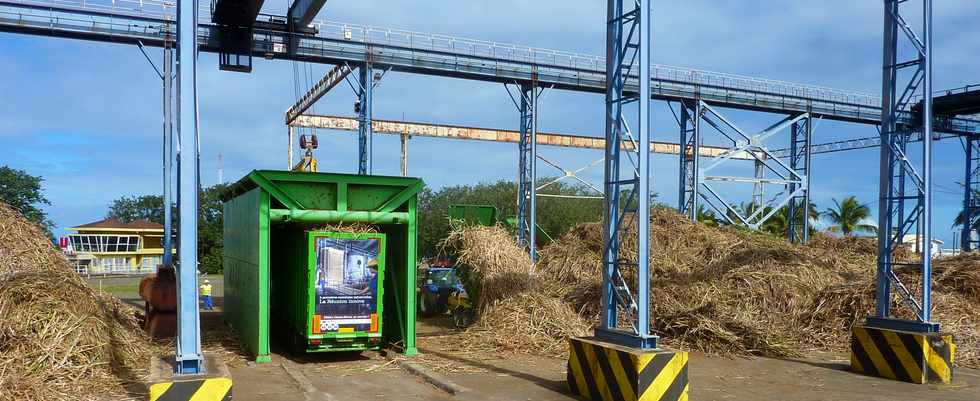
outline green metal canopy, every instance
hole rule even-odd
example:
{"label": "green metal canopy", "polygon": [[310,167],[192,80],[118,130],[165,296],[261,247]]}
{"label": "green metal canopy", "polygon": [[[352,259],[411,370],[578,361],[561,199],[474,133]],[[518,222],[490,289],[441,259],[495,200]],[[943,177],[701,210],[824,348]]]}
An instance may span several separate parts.
{"label": "green metal canopy", "polygon": [[384,282],[384,302],[395,307],[385,307],[385,320],[396,325],[398,330],[388,330],[383,334],[387,345],[401,348],[406,355],[416,355],[415,311],[416,221],[417,195],[424,183],[418,178],[262,170],[254,170],[227,189],[222,198],[224,202],[224,266],[225,276],[224,318],[235,330],[247,350],[258,361],[269,361],[270,274],[274,275],[278,269],[292,268],[272,259],[275,227],[300,229],[304,224],[369,223],[387,235],[389,245],[386,251],[388,266]]}

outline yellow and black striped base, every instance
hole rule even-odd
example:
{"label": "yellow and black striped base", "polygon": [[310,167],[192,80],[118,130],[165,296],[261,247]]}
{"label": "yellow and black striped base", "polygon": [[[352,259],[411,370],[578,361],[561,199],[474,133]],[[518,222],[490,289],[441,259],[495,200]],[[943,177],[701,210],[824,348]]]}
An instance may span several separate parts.
{"label": "yellow and black striped base", "polygon": [[951,335],[939,333],[920,333],[899,331],[861,326],[854,326],[852,330],[851,343],[851,366],[854,371],[880,377],[919,384],[930,383],[951,383],[955,348]]}
{"label": "yellow and black striped base", "polygon": [[581,397],[594,401],[610,401],[617,400],[636,401],[640,400],[661,401],[687,400],[689,388],[687,368],[688,360],[688,352],[667,350],[645,351],[621,346],[601,341],[591,337],[570,338],[570,349],[567,376],[568,385],[571,392]]}
{"label": "yellow and black striped base", "polygon": [[230,378],[216,377],[181,381],[175,381],[152,384],[149,388],[149,401],[231,401],[232,382]]}
{"label": "yellow and black striped base", "polygon": [[152,359],[150,365],[149,384],[149,401],[230,401],[232,397],[232,380],[226,364],[219,358],[211,354],[204,354],[205,375],[175,375],[173,356],[167,359],[157,358]]}

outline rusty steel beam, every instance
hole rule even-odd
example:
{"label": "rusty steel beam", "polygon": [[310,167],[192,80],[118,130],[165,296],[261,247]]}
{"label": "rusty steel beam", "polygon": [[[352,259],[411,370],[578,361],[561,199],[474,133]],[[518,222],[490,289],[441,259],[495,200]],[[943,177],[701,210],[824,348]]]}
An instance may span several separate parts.
{"label": "rusty steel beam", "polygon": [[[373,132],[387,134],[446,138],[451,139],[473,140],[518,143],[520,136],[519,131],[493,129],[489,128],[468,127],[375,119],[372,123]],[[293,127],[358,131],[359,123],[355,118],[323,115],[304,115],[297,116],[289,125]],[[593,149],[605,149],[605,142],[604,138],[579,135],[548,133],[538,132],[537,137],[538,145]],[[650,149],[652,153],[679,155],[680,147],[677,143],[663,142],[651,142]],[[728,152],[728,148],[703,145],[699,147],[701,157],[716,157]],[[743,153],[732,157],[733,159],[754,160],[750,155]],[[632,148],[632,144],[624,141],[623,148]]]}

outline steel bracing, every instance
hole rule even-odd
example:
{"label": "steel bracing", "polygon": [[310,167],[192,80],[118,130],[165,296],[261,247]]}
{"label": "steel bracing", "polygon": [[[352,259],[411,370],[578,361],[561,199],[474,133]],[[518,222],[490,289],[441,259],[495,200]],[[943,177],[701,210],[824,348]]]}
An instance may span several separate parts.
{"label": "steel bracing", "polygon": [[791,195],[787,208],[787,219],[788,239],[795,243],[805,243],[809,240],[810,229],[811,207],[809,198],[811,177],[811,150],[810,146],[813,128],[813,120],[808,117],[792,124],[791,128],[789,168],[799,176],[804,178],[802,183],[791,183],[787,189]]}
{"label": "steel bracing", "polygon": [[[876,303],[875,314],[866,320],[869,325],[891,329],[925,332],[939,331],[939,325],[931,320],[932,249],[931,204],[931,149],[933,134],[932,103],[932,1],[885,0],[884,27],[882,104],[880,172],[878,258],[876,281]],[[893,259],[894,251],[901,246],[906,234],[918,235],[919,252],[918,261],[906,262]],[[921,4],[922,20],[918,30],[904,18],[902,4]],[[918,274],[921,280],[920,288],[907,287],[896,273],[901,269]],[[892,309],[893,296],[912,313],[913,319],[898,319]],[[908,119],[907,113],[912,99],[917,93],[921,96],[921,112]],[[910,154],[909,140],[916,131],[921,135],[921,152],[917,155]],[[913,55],[910,60],[898,59],[902,49]]]}
{"label": "steel bracing", "polygon": [[512,92],[509,86],[504,85],[519,112],[518,170],[518,211],[517,215],[518,227],[518,243],[522,246],[527,248],[532,261],[536,260],[536,214],[537,198],[536,194],[537,164],[537,108],[541,90],[533,83],[516,84],[517,90]]}
{"label": "steel bracing", "polygon": [[964,145],[966,158],[964,184],[964,198],[960,244],[962,251],[968,252],[980,250],[980,237],[977,230],[980,229],[980,139],[964,139]]}
{"label": "steel bracing", "polygon": [[682,101],[680,107],[679,126],[680,124],[679,178],[678,212],[696,221],[699,206],[697,193],[698,179],[697,173],[699,168],[701,154],[700,123],[702,112],[700,101]]}
{"label": "steel bracing", "polygon": [[[682,151],[682,197],[681,210],[692,219],[696,219],[698,201],[702,202],[728,223],[742,225],[753,229],[757,229],[794,199],[808,197],[808,163],[796,163],[792,160],[787,161],[775,155],[763,143],[778,133],[794,126],[798,126],[811,118],[809,113],[790,115],[757,133],[750,134],[740,128],[713,106],[701,101],[696,104],[683,107],[681,121],[682,140],[688,140],[683,133],[695,127],[694,136],[702,142],[707,134],[719,135],[720,140],[729,144],[729,150],[718,157],[704,163]],[[749,155],[754,162],[754,173],[752,177],[742,177],[726,175],[714,175],[713,172],[733,161],[735,155]],[[751,184],[753,188],[752,203],[739,207],[728,200],[719,186],[720,183],[737,184]],[[769,184],[784,189],[767,198],[766,189]]]}
{"label": "steel bracing", "polygon": [[298,99],[296,103],[287,110],[286,115],[286,124],[288,125],[305,112],[317,101],[334,87],[346,79],[352,71],[349,65],[343,64],[334,67],[306,92]]}
{"label": "steel bracing", "polygon": [[[639,348],[656,348],[658,337],[651,334],[650,320],[649,233],[650,201],[649,146],[651,129],[650,110],[651,88],[652,54],[652,19],[651,0],[630,1],[608,0],[606,74],[609,82],[606,92],[606,142],[604,184],[604,242],[603,257],[602,318],[599,326],[594,329],[596,337],[623,345]],[[631,76],[639,76],[639,89],[631,92],[627,86]],[[636,249],[622,249],[623,243],[632,243],[628,236],[636,236]],[[634,144],[624,152],[618,144],[626,140]],[[635,119],[635,135],[626,121]],[[633,276],[636,287],[632,289],[627,276]],[[620,314],[625,317],[625,321],[620,321]]]}

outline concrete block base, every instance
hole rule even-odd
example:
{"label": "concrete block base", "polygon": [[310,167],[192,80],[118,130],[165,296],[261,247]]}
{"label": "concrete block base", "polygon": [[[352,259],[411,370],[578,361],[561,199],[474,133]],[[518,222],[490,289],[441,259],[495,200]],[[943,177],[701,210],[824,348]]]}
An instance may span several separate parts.
{"label": "concrete block base", "polygon": [[592,401],[611,400],[653,400],[672,401],[688,399],[689,386],[687,369],[688,359],[688,352],[661,349],[647,350],[626,347],[598,340],[593,337],[582,337],[569,339],[570,349],[567,376],[567,380],[570,391],[579,396]]}
{"label": "concrete block base", "polygon": [[151,362],[149,382],[149,401],[230,401],[232,397],[232,379],[227,367],[217,356],[205,354],[205,374],[199,375],[175,375],[173,358],[164,359],[154,358]]}
{"label": "concrete block base", "polygon": [[874,376],[918,384],[933,383],[951,383],[955,346],[951,335],[942,333],[929,333],[909,332],[857,325],[852,328],[851,345],[851,366],[853,371]]}

